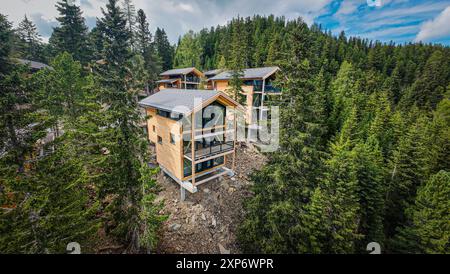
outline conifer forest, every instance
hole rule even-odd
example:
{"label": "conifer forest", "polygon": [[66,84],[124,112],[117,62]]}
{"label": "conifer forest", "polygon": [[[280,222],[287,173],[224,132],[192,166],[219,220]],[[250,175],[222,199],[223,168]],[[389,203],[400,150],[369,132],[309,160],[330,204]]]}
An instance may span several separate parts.
{"label": "conifer forest", "polygon": [[[146,122],[137,102],[156,88],[160,73],[171,69],[193,67],[201,71],[217,69],[232,71],[230,85],[233,90],[241,90],[240,76],[245,68],[280,67],[273,85],[282,90],[281,96],[273,97],[266,103],[279,107],[279,148],[273,152],[261,152],[268,160],[249,174],[251,195],[242,202],[243,214],[236,226],[236,240],[240,253],[275,254],[367,254],[366,247],[369,242],[379,242],[383,253],[420,254],[450,254],[450,46],[438,43],[409,42],[405,43],[383,42],[330,31],[318,24],[307,24],[302,18],[292,19],[273,15],[235,16],[223,24],[185,33],[174,44],[169,41],[168,34],[130,0],[106,0],[93,28],[88,27],[81,8],[69,0],[59,0],[55,3],[59,16],[48,41],[44,41],[34,22],[27,16],[16,26],[0,11],[0,253],[65,253],[68,242],[78,242],[85,253],[96,253],[105,239],[122,247],[122,253],[155,253],[162,235],[161,227],[170,216],[162,211],[167,201],[158,198],[162,187],[157,179],[161,169],[148,163],[155,157],[141,124]],[[47,65],[36,70],[19,60],[29,60]]]}

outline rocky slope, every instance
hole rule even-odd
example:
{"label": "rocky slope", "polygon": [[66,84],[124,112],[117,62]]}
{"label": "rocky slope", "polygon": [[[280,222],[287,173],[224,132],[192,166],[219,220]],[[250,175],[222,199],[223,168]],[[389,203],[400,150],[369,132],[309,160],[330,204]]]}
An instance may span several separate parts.
{"label": "rocky slope", "polygon": [[169,177],[160,173],[158,180],[163,189],[158,196],[158,200],[165,200],[164,214],[169,214],[169,218],[163,225],[160,235],[160,240],[157,251],[159,253],[186,253],[190,254],[203,253],[239,253],[235,233],[243,215],[242,201],[251,195],[249,188],[250,184],[248,176],[252,171],[261,167],[266,160],[264,156],[257,152],[254,148],[240,147],[237,152],[235,176],[231,177],[227,176],[208,182],[199,186],[199,192],[192,194],[187,192],[186,201],[180,202],[180,186]]}

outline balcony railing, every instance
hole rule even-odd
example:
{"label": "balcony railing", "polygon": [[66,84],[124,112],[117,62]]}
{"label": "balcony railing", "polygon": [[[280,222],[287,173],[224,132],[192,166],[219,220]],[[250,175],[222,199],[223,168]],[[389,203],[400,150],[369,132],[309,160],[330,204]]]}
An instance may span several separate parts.
{"label": "balcony railing", "polygon": [[[219,142],[208,146],[203,148],[199,148],[195,150],[195,160],[198,160],[211,157],[217,155],[227,152],[232,151],[234,148],[234,142],[232,141],[226,141],[224,142]],[[185,155],[189,158],[191,158],[191,148],[189,145],[189,147],[185,149]]]}
{"label": "balcony railing", "polygon": [[281,92],[281,89],[277,87],[275,87],[271,85],[266,85],[265,88],[265,92],[268,92],[277,93]]}
{"label": "balcony railing", "polygon": [[196,77],[185,77],[187,78],[182,78],[182,81],[194,83],[198,83],[200,82],[200,78]]}

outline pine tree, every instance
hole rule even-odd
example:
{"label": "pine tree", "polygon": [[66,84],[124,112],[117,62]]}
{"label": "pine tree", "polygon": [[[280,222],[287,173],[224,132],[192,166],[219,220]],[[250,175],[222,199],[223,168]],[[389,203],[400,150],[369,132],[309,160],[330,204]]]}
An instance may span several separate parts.
{"label": "pine tree", "polygon": [[357,221],[360,210],[358,197],[357,193],[358,189],[357,172],[353,160],[356,155],[350,150],[348,140],[343,143],[338,143],[332,146],[331,151],[331,157],[327,162],[327,169],[326,178],[323,183],[326,192],[324,199],[329,208],[328,221],[330,228],[330,234],[327,240],[328,249],[323,251],[325,253],[356,253],[356,242],[363,236],[358,233],[358,225]]}
{"label": "pine tree", "polygon": [[271,66],[278,65],[283,58],[283,54],[282,45],[283,42],[282,37],[280,33],[275,33],[271,39],[269,45],[268,54],[265,63],[266,66]]}
{"label": "pine tree", "polygon": [[228,92],[232,95],[233,99],[241,103],[244,103],[246,96],[242,93],[244,92],[242,88],[243,82],[242,78],[244,73],[245,63],[244,40],[242,39],[244,30],[243,20],[239,17],[233,22],[231,47],[230,60],[228,64],[230,72],[231,77],[229,81],[229,88]]}
{"label": "pine tree", "polygon": [[190,31],[184,35],[179,42],[178,46],[177,46],[174,58],[174,67],[182,68],[189,67],[201,67],[201,61],[200,57],[203,53],[199,43],[198,36],[192,31]]}
{"label": "pine tree", "polygon": [[129,41],[132,50],[136,49],[135,48],[135,36],[137,20],[136,15],[136,10],[134,5],[131,0],[124,0],[122,9],[126,19],[127,25],[127,29],[130,34],[130,43]]}
{"label": "pine tree", "polygon": [[[85,154],[91,145],[79,131],[85,120],[82,116],[87,109],[80,110],[79,105],[87,106],[84,87],[90,85],[89,81],[81,76],[82,71],[80,63],[75,63],[69,53],[57,56],[52,64],[53,70],[43,70],[34,75],[29,86],[37,89],[32,92],[33,97],[28,106],[31,110],[38,109],[40,114],[38,128],[32,128],[31,133],[38,136],[41,140],[33,139],[28,144],[28,151],[25,155],[26,163],[23,169],[19,168],[14,181],[5,180],[13,194],[13,209],[1,216],[1,244],[4,252],[13,253],[64,253],[67,243],[75,241],[82,245],[84,251],[88,252],[92,246],[94,236],[98,228],[98,222],[95,215],[97,211],[97,203],[90,200],[88,193],[90,175],[84,163],[90,159],[90,154]],[[41,100],[48,97],[49,101]],[[55,129],[49,132],[45,129]],[[63,97],[61,91],[65,93]]]}
{"label": "pine tree", "polygon": [[[104,64],[100,64],[96,70],[96,78],[101,90],[99,97],[102,103],[108,106],[104,114],[102,123],[105,127],[99,134],[100,145],[105,152],[100,156],[98,169],[102,172],[98,179],[98,186],[100,190],[100,198],[111,197],[112,201],[108,207],[110,213],[109,218],[110,223],[105,227],[112,233],[129,244],[129,250],[135,250],[139,249],[141,241],[140,233],[142,226],[148,223],[148,216],[141,211],[141,204],[143,197],[143,177],[146,173],[148,156],[146,152],[147,143],[142,131],[138,126],[141,118],[137,103],[137,95],[129,89],[132,84],[130,72],[130,63],[131,54],[129,44],[130,34],[126,29],[126,20],[125,16],[118,6],[116,0],[109,0],[99,22],[99,27],[103,34],[104,40],[104,45],[103,55],[105,60]],[[147,209],[152,211],[148,214],[153,215],[156,209],[150,206],[147,199]],[[155,230],[145,232],[147,239],[150,234],[155,235]]]}
{"label": "pine tree", "polygon": [[37,60],[41,60],[41,47],[42,39],[38,32],[36,27],[34,23],[28,19],[26,15],[25,15],[24,19],[20,22],[17,31],[21,44],[20,50],[22,57],[26,59]]}
{"label": "pine tree", "polygon": [[415,81],[401,102],[404,109],[416,103],[419,107],[433,110],[441,99],[442,99],[449,81],[449,58],[437,49],[428,59],[419,78]]}
{"label": "pine tree", "polygon": [[158,56],[161,60],[162,64],[161,63],[163,72],[164,71],[172,68],[173,66],[173,49],[169,42],[166,34],[164,30],[164,29],[157,28],[155,34],[155,41],[154,39],[155,47]]}
{"label": "pine tree", "polygon": [[240,229],[240,240],[246,251],[255,252],[285,253],[310,252],[319,248],[317,244],[308,242],[315,240],[308,235],[313,231],[304,231],[304,210],[314,211],[308,204],[316,188],[323,171],[322,158],[326,156],[321,145],[324,131],[323,106],[322,97],[315,93],[315,89],[312,79],[306,76],[309,72],[309,65],[305,51],[308,46],[308,41],[304,39],[308,29],[305,23],[299,20],[290,34],[290,42],[292,46],[289,59],[283,68],[283,94],[280,102],[280,149],[271,155],[269,163],[254,175],[251,179],[257,183],[254,188],[255,196],[248,202],[246,218]]}
{"label": "pine tree", "polygon": [[414,201],[417,189],[426,179],[430,174],[432,164],[436,151],[436,147],[432,141],[433,137],[430,130],[429,118],[421,114],[414,123],[409,128],[405,134],[401,137],[396,150],[393,153],[392,159],[388,164],[389,178],[387,187],[386,212],[385,218],[386,222],[386,233],[389,238],[395,233],[397,227],[403,225],[405,221],[405,209],[409,207]]}
{"label": "pine tree", "polygon": [[377,140],[371,135],[365,143],[359,143],[352,149],[355,155],[354,162],[356,173],[356,177],[358,182],[357,189],[358,201],[359,199],[360,217],[358,227],[358,231],[363,237],[357,244],[357,250],[360,252],[364,251],[368,242],[377,242],[383,245],[384,241],[384,235],[383,218],[385,209],[384,198],[386,192],[385,188],[383,164],[383,157]]}
{"label": "pine tree", "polygon": [[395,251],[405,253],[425,253],[450,254],[450,225],[448,221],[450,217],[449,209],[450,205],[448,197],[450,196],[450,172],[442,170],[432,176],[419,188],[415,202],[407,211],[408,219],[407,225],[401,228],[395,239]]}
{"label": "pine tree", "polygon": [[218,69],[225,70],[227,67],[226,60],[224,56],[220,56],[219,61],[217,67]]}
{"label": "pine tree", "polygon": [[0,14],[0,80],[1,80],[4,74],[8,71],[10,64],[9,65],[10,61],[9,58],[12,46],[12,36],[13,32],[12,29],[11,24],[4,15]]}
{"label": "pine tree", "polygon": [[330,119],[331,130],[335,132],[335,131],[339,130],[346,118],[348,117],[349,113],[348,113],[356,103],[355,101],[357,96],[357,84],[360,77],[360,73],[348,62],[344,61],[341,66],[337,75],[333,82],[331,84],[332,102],[332,110]]}
{"label": "pine tree", "polygon": [[149,25],[146,18],[145,12],[141,9],[138,11],[137,24],[136,39],[135,43],[135,47],[139,53],[143,58],[144,62],[144,66],[147,71],[147,76],[145,88],[148,90],[154,86],[154,81],[156,81],[160,70],[160,60],[158,60],[155,50],[155,45],[152,39],[152,35],[149,29]]}
{"label": "pine tree", "polygon": [[55,28],[49,41],[50,44],[54,47],[55,53],[60,53],[67,52],[73,55],[74,59],[79,61],[83,64],[85,64],[91,60],[91,54],[88,45],[88,29],[85,23],[85,20],[82,16],[82,12],[79,6],[76,6],[73,1],[63,0],[61,2],[57,2],[56,7],[60,15],[60,16],[56,18],[59,23],[59,26]]}

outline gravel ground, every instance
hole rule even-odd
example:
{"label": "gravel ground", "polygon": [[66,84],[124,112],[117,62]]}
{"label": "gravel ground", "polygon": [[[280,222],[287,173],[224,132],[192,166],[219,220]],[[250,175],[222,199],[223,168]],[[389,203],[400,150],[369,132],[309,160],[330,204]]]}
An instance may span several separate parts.
{"label": "gravel ground", "polygon": [[[158,180],[162,188],[157,200],[164,200],[165,204],[162,212],[169,215],[169,219],[164,223],[160,233],[160,241],[157,249],[157,253],[182,253],[186,254],[211,253],[240,253],[236,240],[235,233],[243,215],[242,201],[252,195],[249,189],[251,184],[248,179],[249,174],[254,170],[260,168],[267,159],[253,148],[242,146],[237,151],[235,177],[224,176],[201,185],[198,187],[199,191],[193,194],[186,192],[186,198],[185,202],[180,202],[180,186],[169,177],[160,173]],[[232,163],[227,162],[228,167]]]}

